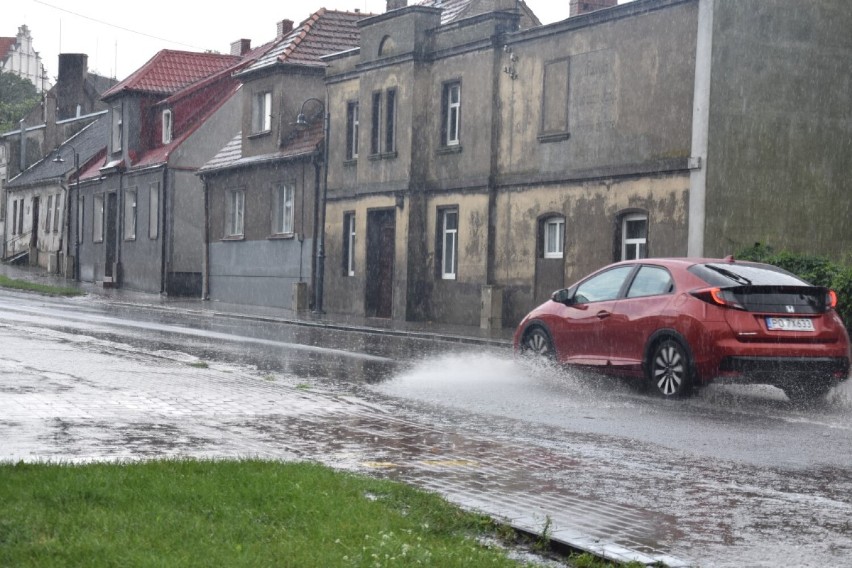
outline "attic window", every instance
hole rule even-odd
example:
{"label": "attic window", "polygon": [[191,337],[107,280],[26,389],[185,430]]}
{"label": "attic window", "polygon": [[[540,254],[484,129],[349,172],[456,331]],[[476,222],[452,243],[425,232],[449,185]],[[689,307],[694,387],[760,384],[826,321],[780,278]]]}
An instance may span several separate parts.
{"label": "attic window", "polygon": [[395,49],[395,44],[390,36],[384,36],[380,42],[378,52],[379,57],[391,55]]}
{"label": "attic window", "polygon": [[162,112],[162,144],[169,144],[172,140],[172,114],[171,110],[167,109]]}

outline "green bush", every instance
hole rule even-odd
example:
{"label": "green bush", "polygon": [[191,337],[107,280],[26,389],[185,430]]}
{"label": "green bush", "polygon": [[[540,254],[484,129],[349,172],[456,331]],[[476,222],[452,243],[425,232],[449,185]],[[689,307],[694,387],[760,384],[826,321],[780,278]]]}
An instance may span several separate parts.
{"label": "green bush", "polygon": [[835,291],[838,297],[837,311],[843,320],[846,328],[852,330],[852,266],[847,266],[819,256],[794,253],[787,251],[776,252],[770,246],[759,243],[741,250],[735,255],[738,260],[749,260],[771,264],[793,273],[814,285],[829,288]]}

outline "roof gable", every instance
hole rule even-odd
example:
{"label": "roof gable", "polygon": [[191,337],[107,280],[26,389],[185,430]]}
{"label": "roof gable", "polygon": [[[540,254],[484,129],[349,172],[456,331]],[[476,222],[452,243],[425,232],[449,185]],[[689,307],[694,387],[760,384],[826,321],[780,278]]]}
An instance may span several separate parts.
{"label": "roof gable", "polygon": [[0,61],[5,60],[9,52],[16,42],[16,37],[0,37]]}

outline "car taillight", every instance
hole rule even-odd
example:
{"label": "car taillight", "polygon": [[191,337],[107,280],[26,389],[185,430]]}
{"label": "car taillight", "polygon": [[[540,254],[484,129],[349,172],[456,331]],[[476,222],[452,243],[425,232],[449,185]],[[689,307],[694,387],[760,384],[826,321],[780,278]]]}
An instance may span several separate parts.
{"label": "car taillight", "polygon": [[836,308],[838,299],[836,292],[832,290],[828,290],[826,294],[826,306],[829,308]]}
{"label": "car taillight", "polygon": [[723,307],[741,310],[745,310],[745,307],[740,304],[736,299],[733,293],[721,288],[715,287],[705,289],[695,290],[691,292],[694,297],[711,304]]}

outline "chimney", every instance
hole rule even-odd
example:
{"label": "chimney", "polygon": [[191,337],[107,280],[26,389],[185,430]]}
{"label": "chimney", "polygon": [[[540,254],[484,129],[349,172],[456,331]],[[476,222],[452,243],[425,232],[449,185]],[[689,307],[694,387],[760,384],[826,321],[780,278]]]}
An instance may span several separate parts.
{"label": "chimney", "polygon": [[386,12],[390,12],[390,11],[406,7],[407,5],[407,0],[387,0],[386,5]]}
{"label": "chimney", "polygon": [[251,50],[251,39],[240,39],[235,41],[230,44],[230,55],[240,56],[244,55]]}
{"label": "chimney", "polygon": [[618,0],[570,0],[569,5],[569,17],[577,16],[589,13],[600,9],[613,7],[618,4]]}
{"label": "chimney", "polygon": [[288,19],[284,19],[277,23],[277,33],[276,38],[280,38],[288,34],[293,30],[293,26],[294,22]]}
{"label": "chimney", "polygon": [[56,118],[61,120],[78,116],[78,107],[85,113],[91,112],[91,105],[87,104],[87,100],[85,92],[85,82],[88,74],[87,67],[87,54],[64,53],[59,55],[59,70],[57,84],[56,108],[57,108]]}

